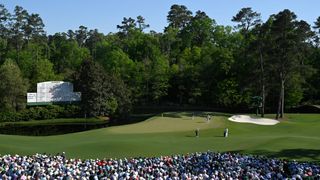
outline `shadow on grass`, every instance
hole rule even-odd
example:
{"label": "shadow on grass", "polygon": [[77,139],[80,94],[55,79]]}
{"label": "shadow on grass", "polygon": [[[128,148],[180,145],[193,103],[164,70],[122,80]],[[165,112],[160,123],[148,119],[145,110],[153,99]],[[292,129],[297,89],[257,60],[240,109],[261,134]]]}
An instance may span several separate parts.
{"label": "shadow on grass", "polygon": [[[316,149],[285,149],[277,152],[265,150],[256,150],[248,153],[255,155],[264,155],[264,156],[277,158],[286,159],[296,160],[309,159],[312,161],[316,161],[319,162],[320,160],[320,150]],[[233,151],[233,153],[244,153],[243,149],[238,151]]]}
{"label": "shadow on grass", "polygon": [[215,136],[214,137],[222,138],[226,138],[222,135],[217,135]]}
{"label": "shadow on grass", "polygon": [[[213,119],[215,115],[216,116],[219,116],[228,117],[232,116],[232,114],[219,112],[213,112],[197,111],[185,111],[183,112],[166,112],[162,114],[164,118],[165,117],[178,118],[182,118],[182,116],[192,117],[193,116],[206,118],[208,116],[206,115],[211,115]],[[160,115],[161,117],[161,114]]]}
{"label": "shadow on grass", "polygon": [[197,136],[195,135],[187,135],[184,137],[190,137],[195,138]]}
{"label": "shadow on grass", "polygon": [[163,117],[178,118],[182,118],[182,113],[180,112],[165,112],[167,113],[163,113]]}
{"label": "shadow on grass", "polygon": [[233,115],[233,114],[226,113],[218,112],[212,112],[214,113],[210,113],[210,115],[217,116],[229,117]]}
{"label": "shadow on grass", "polygon": [[150,118],[155,116],[155,114],[134,114],[136,115],[131,115],[128,119],[123,121],[119,120],[119,121],[110,122],[110,124],[108,125],[113,126],[124,125],[138,123],[146,120]]}
{"label": "shadow on grass", "polygon": [[211,118],[214,118],[214,116],[219,116],[228,117],[232,116],[232,114],[219,112],[210,112],[200,111],[197,111],[193,112],[189,112],[190,116],[192,116],[194,112],[195,117],[196,116],[198,116],[206,118],[208,114],[209,115],[213,117]]}

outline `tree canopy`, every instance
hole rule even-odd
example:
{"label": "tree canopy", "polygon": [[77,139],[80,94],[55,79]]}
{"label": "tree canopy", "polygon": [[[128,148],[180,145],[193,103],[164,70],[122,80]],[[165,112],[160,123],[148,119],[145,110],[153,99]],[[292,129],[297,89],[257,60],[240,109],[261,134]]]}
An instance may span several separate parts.
{"label": "tree canopy", "polygon": [[64,80],[73,82],[83,95],[83,101],[82,106],[85,114],[95,116],[104,115],[108,116],[127,114],[132,107],[147,106],[196,106],[240,110],[252,108],[252,97],[261,97],[262,107],[261,111],[278,112],[278,117],[282,117],[285,109],[306,103],[319,104],[320,100],[320,17],[311,25],[303,20],[299,20],[295,13],[287,9],[271,15],[264,23],[261,19],[261,14],[248,7],[242,8],[230,21],[237,24],[233,27],[220,25],[211,17],[201,10],[193,12],[184,5],[175,4],[168,9],[167,20],[168,24],[162,32],[155,32],[142,15],[135,17],[124,17],[117,27],[119,31],[106,34],[101,33],[96,29],[90,29],[81,24],[78,29],[47,35],[44,28],[45,24],[39,14],[30,13],[22,7],[16,6],[11,13],[4,5],[0,4],[0,63],[1,67],[0,80],[1,111],[18,111],[24,107],[26,91],[34,91],[36,82],[51,80]]}

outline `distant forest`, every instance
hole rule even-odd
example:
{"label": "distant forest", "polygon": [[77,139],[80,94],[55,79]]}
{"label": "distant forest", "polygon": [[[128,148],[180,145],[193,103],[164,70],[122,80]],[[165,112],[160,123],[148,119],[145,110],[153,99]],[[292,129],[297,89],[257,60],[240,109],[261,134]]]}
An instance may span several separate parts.
{"label": "distant forest", "polygon": [[230,21],[235,22],[236,26],[225,26],[217,24],[215,20],[202,11],[192,12],[184,5],[172,5],[167,15],[167,25],[162,32],[151,31],[146,19],[142,16],[134,17],[124,17],[117,27],[118,31],[107,34],[100,33],[97,29],[90,29],[81,25],[79,29],[47,35],[44,29],[45,25],[39,14],[30,13],[22,7],[16,6],[13,12],[8,11],[4,5],[0,4],[0,112],[17,112],[24,111],[26,107],[26,93],[35,91],[37,82],[61,80],[73,82],[77,91],[82,92],[82,99],[81,108],[86,114],[94,116],[128,113],[133,107],[164,106],[183,106],[234,109],[251,108],[259,104],[262,112],[267,111],[278,113],[277,117],[281,117],[285,109],[304,104],[320,104],[320,16],[313,25],[298,19],[295,13],[287,9],[272,15],[263,23],[259,13],[249,7],[241,9]]}

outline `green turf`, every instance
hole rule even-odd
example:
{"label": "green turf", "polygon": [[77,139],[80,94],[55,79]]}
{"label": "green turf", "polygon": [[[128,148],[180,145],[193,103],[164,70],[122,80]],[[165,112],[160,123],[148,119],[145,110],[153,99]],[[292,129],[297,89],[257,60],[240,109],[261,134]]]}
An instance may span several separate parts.
{"label": "green turf", "polygon": [[[160,114],[144,121],[134,124],[118,126],[70,134],[42,137],[35,137],[4,135],[0,135],[0,154],[14,153],[23,154],[46,153],[54,154],[64,151],[69,157],[84,158],[99,158],[110,157],[115,158],[145,156],[153,156],[188,153],[199,151],[230,151],[243,153],[258,154],[290,159],[314,161],[320,161],[320,114],[288,114],[285,120],[274,126],[263,126],[251,124],[228,122],[226,114],[220,114],[214,117],[210,123],[205,122],[205,113],[197,114],[193,121],[190,113],[165,113],[164,115]],[[229,133],[230,137],[226,138],[222,137],[223,131],[225,127],[229,127]],[[194,130],[200,127],[200,137],[194,137]]]}

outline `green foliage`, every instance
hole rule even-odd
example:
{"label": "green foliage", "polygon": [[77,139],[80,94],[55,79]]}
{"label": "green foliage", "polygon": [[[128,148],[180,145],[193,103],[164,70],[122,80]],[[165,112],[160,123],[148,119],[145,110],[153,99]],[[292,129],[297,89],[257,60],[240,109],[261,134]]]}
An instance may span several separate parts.
{"label": "green foliage", "polygon": [[129,109],[128,107],[127,111],[121,111],[122,108],[126,108],[131,101],[127,98],[129,93],[127,92],[124,84],[121,80],[106,73],[100,65],[92,61],[88,60],[84,61],[76,75],[75,84],[76,89],[80,91],[82,95],[82,99],[81,104],[84,115],[93,116],[113,116],[118,109],[122,113],[128,113]]}
{"label": "green foliage", "polygon": [[208,17],[205,12],[197,11],[195,16],[191,19],[189,24],[182,30],[180,35],[183,42],[183,45],[187,47],[197,46],[202,47],[200,46],[208,45],[212,40],[215,22],[215,21]]}
{"label": "green foliage", "polygon": [[177,28],[181,29],[185,27],[190,20],[192,16],[191,17],[192,13],[190,10],[188,10],[186,6],[182,5],[179,5],[176,4],[172,5],[169,12],[168,13],[167,19],[169,23],[169,27]]}
{"label": "green foliage", "polygon": [[169,76],[168,77],[169,65],[168,60],[164,57],[158,57],[153,64],[152,70],[153,68],[151,80],[152,98],[153,100],[158,101],[163,97],[167,95]]}
{"label": "green foliage", "polygon": [[34,65],[33,64],[33,69],[31,70],[32,74],[30,78],[31,84],[34,88],[36,85],[36,83],[40,82],[49,81],[55,81],[62,80],[62,77],[58,75],[55,74],[53,69],[53,65],[49,60],[45,59],[41,59],[37,61],[36,61]]}
{"label": "green foliage", "polygon": [[[110,115],[120,117],[121,113],[127,114],[133,106],[177,104],[213,107],[251,107],[250,98],[254,95],[262,96],[268,109],[276,106],[289,107],[308,102],[319,102],[320,98],[319,31],[320,17],[316,20],[313,32],[308,23],[298,19],[294,13],[289,10],[285,10],[273,15],[264,23],[260,18],[260,13],[256,12],[249,7],[243,8],[233,17],[231,21],[237,23],[235,27],[219,25],[204,12],[199,10],[194,13],[183,5],[173,4],[167,15],[168,25],[163,32],[146,31],[149,26],[143,16],[133,17],[124,17],[117,27],[119,32],[104,34],[95,29],[90,29],[81,25],[78,29],[46,36],[44,29],[44,24],[39,14],[30,13],[18,5],[11,14],[3,5],[0,5],[0,65],[4,63],[5,59],[12,59],[18,66],[22,73],[0,73],[7,78],[6,82],[17,79],[16,74],[23,79],[17,81],[21,86],[16,105],[10,105],[8,97],[15,97],[2,90],[0,93],[4,99],[0,99],[2,111],[23,109],[25,102],[25,85],[30,84],[28,91],[35,91],[36,83],[43,81],[63,80],[77,83],[81,81],[83,85],[79,91],[83,92],[84,110],[89,109],[91,115]],[[84,59],[91,59],[94,65],[83,68]],[[0,83],[5,83],[1,78]]]}
{"label": "green foliage", "polygon": [[76,40],[72,39],[67,39],[67,35],[63,34],[56,33],[55,35],[49,37],[49,41],[48,44],[50,48],[50,58],[49,58],[54,65],[54,68],[56,72],[65,74],[69,79],[71,77],[67,76],[73,73],[68,73],[68,71],[74,71],[81,67],[80,66],[83,60],[89,58],[90,56],[90,52],[88,48],[80,47],[80,46]]}
{"label": "green foliage", "polygon": [[285,102],[286,106],[290,108],[290,107],[294,107],[298,105],[300,105],[299,104],[303,98],[303,90],[302,86],[305,85],[300,81],[304,78],[301,78],[299,74],[294,75],[296,76],[291,77],[287,83],[286,82],[286,86],[287,94],[286,92]]}
{"label": "green foliage", "polygon": [[[301,69],[305,68],[308,66],[303,66],[304,58],[306,54],[306,50],[310,45],[308,41],[312,36],[310,25],[303,21],[298,21],[297,17],[294,13],[287,9],[286,9],[271,17],[270,18],[272,22],[270,28],[270,38],[268,42],[269,54],[268,62],[267,66],[270,72],[269,76],[275,76],[279,85],[279,90],[280,94],[278,104],[278,111],[277,116],[283,117],[285,102],[285,84],[290,81],[294,77],[299,77],[299,80],[294,82],[298,83],[295,87],[300,86],[304,79],[304,78],[308,76],[303,76]],[[294,93],[290,92],[296,97],[292,99],[300,100],[301,98],[297,92]]]}
{"label": "green foliage", "polygon": [[[36,85],[38,82],[49,81],[61,80],[64,78],[60,75],[57,75],[54,71],[53,67],[53,63],[47,59],[43,58],[46,56],[41,53],[44,51],[44,47],[39,45],[40,44],[33,43],[29,43],[28,48],[27,46],[24,50],[20,51],[19,56],[19,61],[16,61],[20,68],[24,77],[29,79],[30,86],[31,90],[35,90]],[[17,59],[17,55],[18,55],[15,51],[10,51],[8,55],[13,58]]]}
{"label": "green foliage", "polygon": [[2,64],[4,60],[3,56],[4,56],[6,48],[7,48],[7,40],[0,37],[0,64]]}
{"label": "green foliage", "polygon": [[237,28],[241,29],[242,32],[247,33],[248,33],[249,29],[254,26],[260,23],[261,23],[260,14],[260,13],[255,12],[249,7],[245,8],[242,8],[232,19],[232,21],[240,23],[237,26]]}
{"label": "green foliage", "polygon": [[113,97],[110,98],[104,102],[103,102],[101,106],[102,106],[101,108],[105,110],[103,111],[105,111],[107,115],[113,115],[116,111],[118,108],[118,106],[117,99]]}
{"label": "green foliage", "polygon": [[108,42],[104,41],[97,44],[96,50],[97,54],[96,59],[104,68],[107,72],[116,76],[121,77],[124,81],[129,82],[134,77],[135,69],[135,63],[130,59],[126,53],[122,51],[122,49],[111,46]]}
{"label": "green foliage", "polygon": [[25,79],[23,79],[22,75],[19,68],[16,64],[16,63],[9,59],[4,62],[4,63],[0,68],[0,110],[3,111],[7,111],[14,112],[23,109],[25,106],[25,98],[27,90],[27,83]]}
{"label": "green foliage", "polygon": [[235,81],[236,80],[229,79],[231,80],[225,80],[219,83],[218,86],[218,91],[217,95],[219,100],[219,103],[227,107],[235,107],[240,104],[243,100],[243,94],[240,94],[238,90],[239,86]]}
{"label": "green foliage", "polygon": [[51,105],[52,106],[49,106],[45,108],[44,107],[42,111],[40,111],[41,120],[42,119],[54,119],[58,117],[59,117],[60,114],[62,114],[64,109],[63,108],[63,107]]}
{"label": "green foliage", "polygon": [[79,117],[80,113],[80,109],[79,106],[75,105],[66,105],[62,106],[58,105],[49,105],[47,106],[43,106],[33,107],[17,112],[0,112],[0,122],[16,122],[23,121],[40,120],[55,119],[57,118],[68,117],[70,118]]}
{"label": "green foliage", "polygon": [[7,111],[5,112],[0,112],[0,122],[11,122],[16,121],[18,114],[19,113]]}
{"label": "green foliage", "polygon": [[[132,97],[131,92],[127,87],[127,86],[120,78],[112,76],[111,79],[110,83],[112,88],[111,87],[112,95],[114,95],[110,97],[109,102],[111,99],[111,111],[109,112],[114,112],[114,114],[113,115],[120,118],[125,118],[129,116],[127,115],[130,115],[132,107]],[[113,109],[117,104],[117,107],[115,111]],[[116,100],[116,103],[113,101]]]}
{"label": "green foliage", "polygon": [[62,107],[65,109],[63,110],[61,115],[58,117],[71,118],[78,117],[82,117],[81,111],[81,107],[78,105],[67,105]]}

